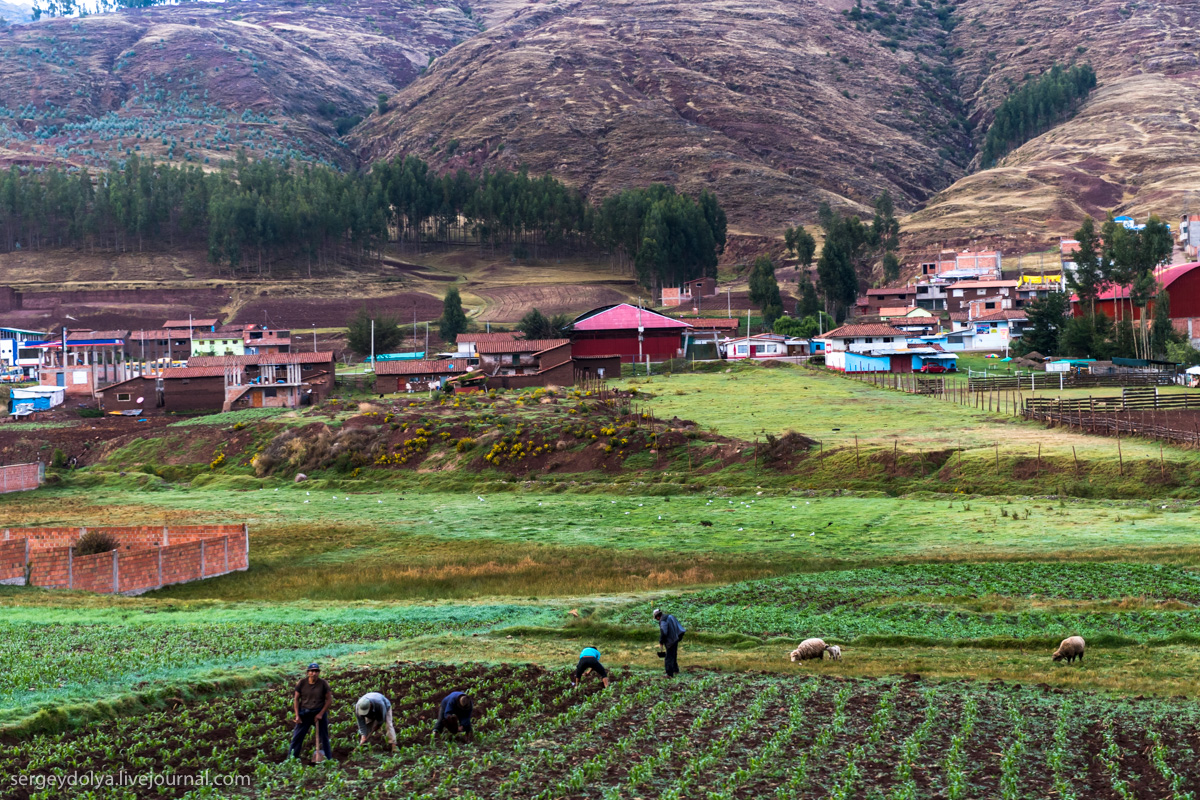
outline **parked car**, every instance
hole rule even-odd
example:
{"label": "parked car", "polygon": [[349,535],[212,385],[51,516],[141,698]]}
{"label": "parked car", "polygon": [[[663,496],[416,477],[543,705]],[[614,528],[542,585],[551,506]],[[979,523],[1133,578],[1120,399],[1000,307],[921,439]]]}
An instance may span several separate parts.
{"label": "parked car", "polygon": [[947,368],[939,364],[933,363],[924,364],[918,371],[921,373],[932,374],[942,374],[949,371]]}

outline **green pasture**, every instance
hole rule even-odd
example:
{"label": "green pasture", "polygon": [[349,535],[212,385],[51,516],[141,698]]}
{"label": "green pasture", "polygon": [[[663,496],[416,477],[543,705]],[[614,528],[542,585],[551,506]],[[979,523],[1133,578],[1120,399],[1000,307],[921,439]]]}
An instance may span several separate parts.
{"label": "green pasture", "polygon": [[[903,451],[965,449],[970,455],[985,457],[998,446],[1001,454],[1035,457],[1040,446],[1043,455],[1072,457],[1072,447],[1079,458],[1115,460],[1118,456],[1115,440],[1052,429],[999,412],[965,406],[932,397],[889,390],[831,372],[785,367],[771,369],[756,367],[704,374],[682,374],[631,379],[623,383],[647,397],[641,401],[660,418],[669,419],[678,415],[724,435],[749,440],[788,431],[798,432],[821,442],[825,448],[855,446],[886,450],[896,446]],[[1159,459],[1158,443],[1132,439],[1121,442],[1123,455],[1130,459]],[[1168,447],[1171,458],[1192,463],[1197,460],[1191,451]],[[1120,394],[1120,389],[1097,389],[1094,394]]]}

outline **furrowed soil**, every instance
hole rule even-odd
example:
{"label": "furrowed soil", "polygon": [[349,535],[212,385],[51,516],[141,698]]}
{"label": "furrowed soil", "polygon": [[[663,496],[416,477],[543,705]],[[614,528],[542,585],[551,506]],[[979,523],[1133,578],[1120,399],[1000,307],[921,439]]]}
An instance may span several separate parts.
{"label": "furrowed soil", "polygon": [[[392,796],[440,791],[489,798],[512,796],[648,796],[687,786],[689,794],[728,791],[724,796],[749,799],[773,794],[803,767],[803,778],[788,796],[820,799],[844,784],[851,764],[858,772],[851,785],[868,794],[900,789],[898,763],[912,757],[912,780],[921,796],[945,797],[947,782],[944,763],[951,736],[959,731],[964,702],[977,703],[977,718],[962,761],[971,799],[997,797],[1001,780],[1029,798],[1049,796],[1054,788],[1048,757],[1062,703],[1072,703],[1064,771],[1079,797],[1119,798],[1113,780],[1123,780],[1136,798],[1173,798],[1167,779],[1147,755],[1151,727],[1168,743],[1167,764],[1188,786],[1200,781],[1195,732],[1200,706],[1192,700],[1115,700],[1096,695],[1003,683],[927,682],[916,675],[872,680],[711,673],[687,668],[677,681],[616,667],[608,691],[589,675],[577,690],[570,690],[568,664],[553,672],[530,665],[443,665],[399,662],[390,666],[336,665],[325,674],[335,695],[330,724],[334,760],[315,770],[284,765],[291,724],[291,677],[214,702],[177,701],[166,711],[102,722],[80,731],[5,738],[0,768],[31,781],[51,774],[68,757],[75,769],[136,770],[148,760],[179,776],[217,769],[248,777],[249,784],[228,792],[229,796],[280,798],[332,790],[343,781],[365,777]],[[359,747],[351,705],[365,691],[380,691],[392,699],[399,750],[389,755],[379,737]],[[474,699],[474,742],[429,741],[439,700],[452,690],[467,691]],[[835,714],[835,695],[848,690],[842,727],[824,751],[817,742]],[[1114,732],[1116,777],[1100,763],[1107,726]],[[912,752],[907,745],[933,703],[937,722]],[[775,735],[787,735],[790,744],[774,759],[755,760]],[[866,738],[886,695],[891,707],[878,741]],[[184,791],[167,786],[134,790],[137,798],[180,797]],[[803,692],[802,725],[788,729],[789,707],[796,692]],[[1019,720],[1024,742],[1015,758],[1002,758],[1015,736],[1014,720]],[[749,727],[741,722],[757,703],[763,720]],[[34,794],[19,788],[6,796],[25,800]],[[367,795],[367,785],[343,794]],[[301,761],[309,762],[311,733]],[[71,789],[60,796],[81,797]]]}

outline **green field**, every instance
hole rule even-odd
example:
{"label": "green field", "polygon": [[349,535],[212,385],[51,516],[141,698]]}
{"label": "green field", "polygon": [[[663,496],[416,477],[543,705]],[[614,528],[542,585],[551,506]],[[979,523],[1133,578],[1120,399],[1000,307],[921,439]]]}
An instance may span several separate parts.
{"label": "green field", "polygon": [[[410,421],[343,404],[293,416],[219,415],[167,427],[33,493],[0,496],[7,526],[246,521],[252,534],[250,570],[128,598],[1,587],[0,737],[15,737],[29,757],[19,765],[0,754],[0,770],[46,777],[63,758],[81,769],[224,771],[248,776],[250,787],[187,797],[910,797],[972,797],[1120,797],[1117,785],[1140,787],[1133,796],[1170,797],[1172,780],[1196,780],[1194,724],[1200,709],[1200,518],[1192,452],[1124,439],[1120,466],[1110,442],[803,369],[739,367],[731,371],[631,380],[636,410],[692,421],[728,454],[692,465],[688,448],[653,455],[634,448],[613,465],[573,473],[468,466],[473,450],[457,451],[457,436],[487,437],[493,429],[552,443],[558,425],[595,428],[579,395],[560,408],[527,394],[491,405],[473,400],[417,406],[417,424],[435,444],[428,460],[410,469],[332,464],[297,485],[288,471],[258,476],[248,462],[279,436],[297,437],[315,420],[363,441],[365,423],[395,433]],[[339,703],[333,715],[335,761],[316,766],[284,763],[291,683],[314,658],[325,664]],[[376,687],[397,699],[400,750],[356,749],[349,702]],[[429,745],[434,698],[462,687],[481,698],[478,743]],[[651,608],[662,606],[687,626],[679,685],[662,683]],[[567,672],[586,645],[599,645],[617,681],[609,692],[567,691]],[[787,468],[758,463],[753,444],[793,429],[821,442]],[[842,660],[792,663],[787,653],[811,635],[843,647]],[[246,450],[213,467],[213,430],[249,438]],[[1089,641],[1083,664],[1051,661],[1058,641],[1076,633]],[[28,797],[183,797],[185,792],[73,791]],[[1023,453],[1041,444],[1044,461],[1032,472]],[[585,438],[579,453],[605,445]]]}

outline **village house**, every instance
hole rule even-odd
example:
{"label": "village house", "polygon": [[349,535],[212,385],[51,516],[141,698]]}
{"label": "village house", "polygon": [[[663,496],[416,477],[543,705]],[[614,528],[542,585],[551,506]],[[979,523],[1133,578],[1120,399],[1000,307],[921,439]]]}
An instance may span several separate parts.
{"label": "village house", "polygon": [[141,365],[128,357],[126,344],[130,332],[126,330],[94,331],[88,330],[73,330],[31,346],[40,352],[38,371],[40,385],[63,387],[66,397],[92,397],[98,389],[129,378],[141,373]]}
{"label": "village house", "polygon": [[440,389],[447,379],[467,373],[470,369],[465,358],[454,358],[439,360],[391,361],[377,363],[375,369],[375,390],[380,393],[405,392],[421,392]]}
{"label": "village house", "polygon": [[489,376],[507,375],[505,376],[532,374],[570,361],[572,357],[572,345],[569,339],[562,338],[547,340],[514,340],[477,343],[476,350],[479,356],[479,368]]}
{"label": "village house", "polygon": [[333,353],[326,351],[301,351],[302,352],[248,354],[239,356],[199,356],[188,360],[188,367],[239,367],[247,384],[257,384],[270,383],[272,376],[283,378],[287,367],[294,365],[299,369],[299,399],[301,404],[323,400],[332,393],[335,379],[335,367]]}
{"label": "village house", "polygon": [[481,343],[506,342],[525,337],[523,333],[518,331],[508,332],[462,333],[456,336],[457,356],[474,359],[477,355],[477,346]]}
{"label": "village house", "polygon": [[191,342],[191,356],[239,356],[245,354],[244,328],[240,326],[224,326],[217,330],[194,331],[192,335]]}
{"label": "village house", "polygon": [[265,326],[246,325],[243,332],[243,350],[245,354],[278,354],[291,352],[291,331],[282,329],[271,329]]}
{"label": "village house", "polygon": [[720,345],[721,355],[728,360],[781,358],[788,356],[787,337],[779,334],[766,333],[724,340]]}
{"label": "village house", "polygon": [[577,317],[568,328],[575,357],[619,355],[623,362],[641,362],[647,359],[656,362],[683,357],[683,334],[692,328],[690,324],[644,308],[624,303],[594,309]]}

